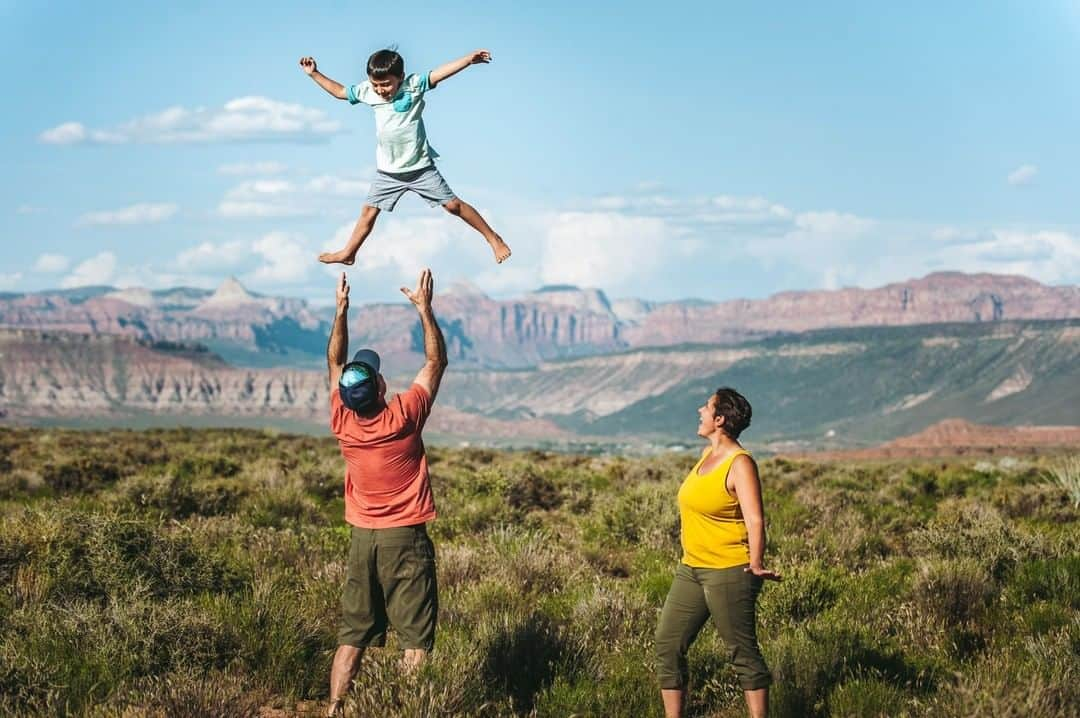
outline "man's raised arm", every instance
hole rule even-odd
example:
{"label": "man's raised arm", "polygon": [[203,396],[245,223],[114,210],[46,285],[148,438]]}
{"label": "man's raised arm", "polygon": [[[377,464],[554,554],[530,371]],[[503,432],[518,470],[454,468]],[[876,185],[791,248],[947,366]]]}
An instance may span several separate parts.
{"label": "man's raised arm", "polygon": [[409,291],[405,286],[400,289],[417,308],[423,330],[426,361],[413,382],[420,385],[428,392],[433,402],[437,393],[448,362],[444,337],[434,315],[431,304],[433,293],[433,278],[430,269],[424,269],[421,274],[415,291]]}
{"label": "man's raised arm", "polygon": [[329,387],[331,392],[335,391],[344,366],[347,362],[348,340],[347,317],[349,302],[349,287],[345,273],[343,272],[337,285],[336,292],[336,311],[327,349],[327,357],[329,376]]}

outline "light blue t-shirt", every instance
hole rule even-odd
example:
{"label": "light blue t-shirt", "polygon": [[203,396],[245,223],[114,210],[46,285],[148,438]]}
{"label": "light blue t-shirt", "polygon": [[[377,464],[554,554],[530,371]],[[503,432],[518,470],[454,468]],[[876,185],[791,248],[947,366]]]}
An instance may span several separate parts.
{"label": "light blue t-shirt", "polygon": [[364,103],[372,107],[375,116],[377,140],[376,164],[379,171],[395,173],[409,172],[431,166],[439,154],[429,145],[421,115],[424,107],[424,94],[430,89],[429,72],[422,75],[412,74],[405,77],[396,95],[388,102],[374,91],[369,80],[347,87],[347,99],[352,104]]}

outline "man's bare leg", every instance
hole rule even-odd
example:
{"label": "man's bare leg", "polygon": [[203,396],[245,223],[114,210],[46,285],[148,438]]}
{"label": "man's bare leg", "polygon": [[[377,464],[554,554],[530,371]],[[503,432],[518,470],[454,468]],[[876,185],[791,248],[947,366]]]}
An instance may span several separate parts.
{"label": "man's bare leg", "polygon": [[752,690],[745,690],[744,693],[751,718],[766,718],[768,711],[768,688]]}
{"label": "man's bare leg", "polygon": [[380,212],[379,208],[365,204],[361,214],[345,247],[337,252],[328,252],[320,254],[319,261],[325,263],[339,263],[352,266],[355,260],[355,255],[366,238],[372,230],[376,219]]}
{"label": "man's bare leg", "polygon": [[421,649],[405,649],[401,661],[401,665],[404,671],[411,674],[416,671],[426,658],[428,651]]}
{"label": "man's bare leg", "polygon": [[497,233],[493,231],[486,221],[470,204],[457,198],[443,205],[447,212],[459,217],[472,227],[481,233],[492,249],[497,263],[501,263],[511,256],[511,250]]}
{"label": "man's bare leg", "polygon": [[327,715],[332,716],[337,715],[359,667],[365,649],[346,645],[339,645],[333,660],[330,682],[330,702]]}
{"label": "man's bare leg", "polygon": [[661,694],[664,707],[665,718],[682,718],[684,702],[686,697],[686,691],[681,689],[662,689]]}

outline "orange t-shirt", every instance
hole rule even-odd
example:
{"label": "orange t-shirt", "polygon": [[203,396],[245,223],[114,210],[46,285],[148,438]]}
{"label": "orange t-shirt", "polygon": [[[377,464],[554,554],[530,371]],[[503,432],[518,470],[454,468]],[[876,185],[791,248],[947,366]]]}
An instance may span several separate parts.
{"label": "orange t-shirt", "polygon": [[338,441],[346,463],[345,492],[345,520],[358,528],[387,528],[419,524],[435,518],[436,514],[430,483],[427,459],[421,436],[422,429],[431,409],[431,397],[423,387],[414,383],[408,391],[395,395],[379,414],[369,418],[363,417],[344,406],[338,391],[331,391],[331,428]]}

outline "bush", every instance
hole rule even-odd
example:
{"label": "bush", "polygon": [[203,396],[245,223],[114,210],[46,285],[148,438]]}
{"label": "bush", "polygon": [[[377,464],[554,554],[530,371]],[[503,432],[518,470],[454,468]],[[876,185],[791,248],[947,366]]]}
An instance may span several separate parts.
{"label": "bush", "polygon": [[840,685],[831,692],[828,699],[828,714],[837,718],[893,718],[902,714],[906,698],[905,693],[894,685],[876,678],[856,678]]}
{"label": "bush", "polygon": [[42,475],[46,484],[55,491],[61,493],[72,493],[98,490],[117,481],[121,476],[120,468],[114,460],[102,455],[92,454],[58,462],[45,464]]}
{"label": "bush", "polygon": [[182,519],[195,515],[212,516],[234,513],[244,492],[241,487],[230,481],[214,480],[196,482],[178,475],[151,477],[134,477],[121,482],[116,486],[117,506],[129,506],[137,510],[154,512],[169,518]]}
{"label": "bush", "polygon": [[270,692],[253,681],[252,677],[216,672],[207,675],[200,671],[179,671],[160,676],[147,677],[134,682],[130,687],[115,694],[106,702],[89,710],[86,715],[93,718],[257,718],[266,714],[262,708],[272,699]]}
{"label": "bush", "polygon": [[[777,584],[770,584],[759,600],[759,614],[763,621],[789,621],[795,623],[802,622],[815,616],[833,606],[845,590],[847,584],[844,573],[839,569],[827,567],[820,564],[812,564],[792,571],[786,574],[783,581]],[[851,590],[859,590],[857,579]]]}

